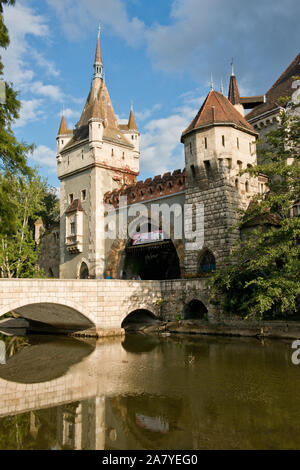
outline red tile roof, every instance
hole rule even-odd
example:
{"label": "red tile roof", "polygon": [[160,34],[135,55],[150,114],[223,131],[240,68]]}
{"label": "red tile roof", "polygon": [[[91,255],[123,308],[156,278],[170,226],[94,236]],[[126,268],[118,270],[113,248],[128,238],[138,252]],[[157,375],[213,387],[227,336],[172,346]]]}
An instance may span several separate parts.
{"label": "red tile roof", "polygon": [[211,126],[215,124],[223,124],[241,128],[244,130],[253,134],[257,134],[253,128],[224,95],[214,90],[211,90],[199,111],[189,126],[182,134],[182,138],[189,132],[195,129]]}
{"label": "red tile roof", "polygon": [[293,78],[295,76],[300,76],[300,52],[291,63],[266,93],[266,102],[258,106],[247,114],[246,118],[249,120],[257,117],[267,112],[277,108],[283,105],[278,102],[279,98],[284,97],[291,96],[295,90],[292,88]]}

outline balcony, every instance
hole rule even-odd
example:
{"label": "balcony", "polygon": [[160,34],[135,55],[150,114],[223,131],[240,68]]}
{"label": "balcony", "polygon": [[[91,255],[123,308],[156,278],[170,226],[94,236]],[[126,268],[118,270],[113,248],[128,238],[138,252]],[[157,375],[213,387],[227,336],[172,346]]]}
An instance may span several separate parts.
{"label": "balcony", "polygon": [[71,235],[66,237],[65,241],[66,247],[68,252],[73,254],[82,252],[83,250],[83,245],[82,236],[78,235],[74,234],[76,235]]}

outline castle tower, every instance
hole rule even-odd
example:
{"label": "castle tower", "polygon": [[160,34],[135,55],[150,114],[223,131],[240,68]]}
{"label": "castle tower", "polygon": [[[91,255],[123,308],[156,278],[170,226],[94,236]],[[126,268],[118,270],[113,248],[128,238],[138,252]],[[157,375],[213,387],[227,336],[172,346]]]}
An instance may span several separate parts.
{"label": "castle tower", "polygon": [[[186,204],[204,204],[204,246],[198,250],[185,250],[185,267],[186,273],[198,273],[202,270],[207,271],[223,264],[230,251],[238,233],[227,234],[227,231],[237,219],[236,208],[241,207],[247,207],[251,195],[257,191],[257,182],[255,178],[250,178],[248,174],[240,176],[239,171],[256,162],[256,140],[257,134],[252,127],[230,101],[219,92],[211,90],[199,111],[189,126],[183,133],[181,139],[185,149],[186,177]],[[195,231],[197,221],[194,214],[191,224]]]}
{"label": "castle tower", "polygon": [[105,252],[104,227],[104,214],[103,195],[108,191],[112,191],[126,184],[135,183],[136,177],[139,173],[139,133],[134,119],[129,120],[135,128],[119,126],[103,76],[103,68],[100,44],[100,30],[97,39],[92,84],[83,110],[79,120],[72,131],[68,129],[63,115],[57,138],[57,170],[60,181],[61,210],[60,243],[60,278],[76,278],[80,277],[99,278],[103,277]]}

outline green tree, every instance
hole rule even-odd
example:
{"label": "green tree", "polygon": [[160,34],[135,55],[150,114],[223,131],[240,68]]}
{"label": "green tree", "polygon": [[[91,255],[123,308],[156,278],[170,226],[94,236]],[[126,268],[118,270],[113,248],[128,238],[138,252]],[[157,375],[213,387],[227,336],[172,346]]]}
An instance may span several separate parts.
{"label": "green tree", "polygon": [[300,141],[300,119],[296,109],[282,113],[279,128],[270,132],[258,146],[263,163],[245,171],[255,178],[262,173],[269,178],[268,190],[264,195],[259,194],[255,196],[246,211],[242,212],[242,216],[238,225],[242,232],[247,224],[254,226],[250,232],[239,241],[234,249],[226,267],[215,273],[212,279],[213,293],[223,293],[225,301],[223,306],[225,310],[243,317],[270,318],[280,318],[289,317],[299,311],[300,287],[300,217],[293,216],[295,203],[300,200],[300,157],[299,153]]}
{"label": "green tree", "polygon": [[45,208],[44,203],[45,196],[47,192],[47,184],[34,170],[31,175],[25,176],[21,178],[14,178],[14,193],[12,202],[15,208],[15,214],[16,228],[15,232],[9,235],[5,234],[0,234],[0,277],[10,278],[15,277],[40,277],[42,274],[37,266],[38,250],[34,240],[34,222]]}
{"label": "green tree", "polygon": [[[33,150],[33,146],[28,145],[23,142],[18,142],[12,130],[12,125],[15,120],[19,118],[19,113],[21,104],[17,98],[17,92],[13,90],[11,84],[5,82],[6,97],[6,101],[4,105],[0,105],[0,233],[9,233],[15,230],[16,221],[14,217],[15,210],[11,196],[13,192],[12,180],[9,174],[18,175],[29,175],[31,171],[27,164],[27,155]],[[0,3],[0,47],[5,48],[9,47],[9,36],[7,28],[4,23],[2,14],[3,8],[3,4],[14,5],[15,0],[2,0]],[[3,64],[0,57],[0,77],[3,76]]]}

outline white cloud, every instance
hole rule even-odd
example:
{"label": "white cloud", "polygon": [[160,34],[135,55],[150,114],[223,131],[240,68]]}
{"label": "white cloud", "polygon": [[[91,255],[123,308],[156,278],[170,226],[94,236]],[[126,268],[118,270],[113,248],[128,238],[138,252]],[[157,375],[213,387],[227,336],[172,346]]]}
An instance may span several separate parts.
{"label": "white cloud", "polygon": [[56,101],[58,101],[62,102],[65,96],[64,95],[61,91],[59,87],[55,85],[46,85],[39,81],[37,81],[32,83],[31,88],[32,86],[32,90],[35,94],[45,96],[50,98]]}
{"label": "white cloud", "polygon": [[[72,118],[76,118],[80,117],[81,113],[80,111],[77,111],[70,108],[64,108],[63,112],[65,117],[65,118],[70,119]],[[62,112],[58,112],[60,113],[57,113],[57,116],[61,118],[62,114]]]}
{"label": "white cloud", "polygon": [[274,71],[276,76],[287,56],[298,52],[296,46],[299,42],[298,19],[300,15],[300,0],[286,0],[282,2],[275,2],[271,0],[261,0],[258,7],[257,2],[242,0],[172,0],[169,18],[164,18],[164,24],[157,22],[147,27],[140,19],[128,14],[125,0],[64,0],[47,0],[49,5],[55,8],[62,27],[69,39],[80,40],[83,34],[87,34],[93,24],[95,28],[99,21],[111,32],[120,36],[128,44],[133,46],[146,44],[150,60],[158,68],[168,73],[184,74],[189,73],[202,84],[208,81],[212,71],[217,83],[223,77],[225,87],[227,87],[230,71],[231,57],[235,58],[237,76],[243,81],[242,88],[252,93],[262,93],[265,88],[266,72],[270,75]]}
{"label": "white cloud", "polygon": [[56,160],[56,151],[44,145],[40,145],[35,148],[33,153],[30,158],[39,166],[42,167],[48,167],[51,172],[55,172],[57,163]]}
{"label": "white cloud", "polygon": [[20,117],[14,124],[14,128],[26,126],[28,122],[38,121],[37,120],[42,118],[44,114],[42,110],[41,111],[41,106],[43,101],[39,99],[34,99],[30,100],[22,100],[21,103]]}
{"label": "white cloud", "polygon": [[152,108],[143,110],[144,111],[135,111],[135,115],[138,120],[141,121],[148,119],[155,111],[159,111],[161,108],[161,104],[155,104]]}
{"label": "white cloud", "polygon": [[100,22],[104,28],[107,26],[116,34],[124,38],[125,41],[132,46],[138,45],[144,38],[145,26],[143,22],[136,17],[129,18],[125,6],[124,1],[120,0],[85,0],[83,3],[82,0],[66,0],[63,2],[60,0],[47,0],[48,4],[55,9],[58,17],[61,21],[62,26],[65,33],[69,39],[77,40],[81,39],[83,35],[90,31],[91,22],[94,22],[96,29],[96,24]]}
{"label": "white cloud", "polygon": [[[49,30],[44,17],[38,15],[30,8],[18,2],[14,7],[4,7],[4,21],[8,28],[10,37],[10,44],[8,48],[2,52],[2,56],[4,65],[4,75],[6,80],[13,82],[16,86],[21,87],[31,81],[35,75],[29,60],[32,56],[32,49],[28,42],[28,36],[30,35],[41,38],[45,38],[49,35]],[[44,57],[41,65],[48,64]],[[42,55],[38,54],[40,63]]]}
{"label": "white cloud", "polygon": [[[180,142],[180,135],[194,117],[199,108],[186,103],[173,111],[172,115],[165,118],[151,120],[144,126],[145,132],[141,134],[141,172],[145,175],[151,175],[162,174],[167,171],[171,171],[175,169],[184,167],[183,145]],[[192,100],[196,100],[195,96]]]}

